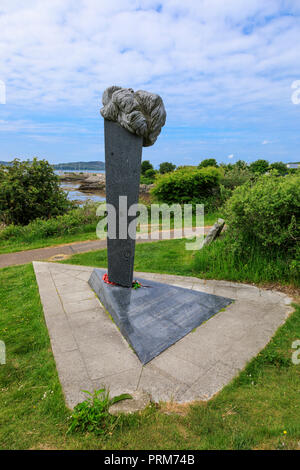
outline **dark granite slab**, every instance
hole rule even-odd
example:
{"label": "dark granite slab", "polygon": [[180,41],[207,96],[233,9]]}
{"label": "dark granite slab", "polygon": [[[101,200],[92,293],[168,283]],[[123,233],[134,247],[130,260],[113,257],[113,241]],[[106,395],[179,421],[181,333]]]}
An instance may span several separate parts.
{"label": "dark granite slab", "polygon": [[229,305],[233,300],[231,299],[147,280],[137,279],[144,286],[136,290],[129,288],[109,285],[103,282],[102,278],[106,270],[102,269],[95,269],[90,277],[89,284],[96,293],[101,302],[112,317],[124,336],[134,349],[141,362],[145,364],[225,307]]}
{"label": "dark granite slab", "polygon": [[[135,248],[135,240],[128,237],[128,226],[136,220],[136,216],[128,216],[128,208],[138,202],[143,138],[129,132],[117,123],[106,120],[104,122],[105,136],[105,157],[106,179],[106,202],[114,206],[116,213],[116,238],[112,240],[108,231],[107,243],[108,263],[108,269],[109,279],[114,282],[127,287],[131,286],[132,282]],[[127,199],[124,206],[120,212],[120,196],[126,196]],[[110,218],[112,215],[108,212],[108,225],[111,223]]]}

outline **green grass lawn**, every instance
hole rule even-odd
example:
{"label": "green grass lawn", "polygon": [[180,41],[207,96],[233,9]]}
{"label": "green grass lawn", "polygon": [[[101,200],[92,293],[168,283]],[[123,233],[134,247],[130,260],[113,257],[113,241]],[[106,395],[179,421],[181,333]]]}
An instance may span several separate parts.
{"label": "green grass lawn", "polygon": [[[7,239],[0,238],[0,254],[17,252],[46,247],[82,241],[95,240],[97,239],[96,230],[97,222],[93,224],[80,225],[72,228],[72,233],[68,233],[67,226],[64,234],[47,236],[47,234],[39,233],[27,233],[25,238],[18,234],[14,235]],[[205,214],[205,225],[208,226],[213,225],[220,216],[220,212],[214,212],[212,213]],[[195,226],[195,216],[193,219],[193,226]],[[173,222],[171,219],[171,228],[174,226]]]}
{"label": "green grass lawn", "polygon": [[[65,406],[52,354],[32,265],[0,269],[0,339],[5,341],[7,349],[7,364],[0,366],[0,449],[250,449],[299,449],[300,433],[300,365],[294,365],[291,360],[293,340],[300,339],[300,306],[278,331],[273,339],[261,354],[251,361],[245,370],[219,394],[208,402],[199,402],[191,406],[151,405],[144,412],[127,417],[111,436],[101,437],[90,434],[66,435],[70,411]],[[166,271],[168,264],[168,256],[175,248],[174,242],[163,242],[171,245],[162,263],[162,271]],[[150,257],[143,266],[141,257],[137,256],[138,269],[145,270],[150,266]],[[180,272],[180,263],[174,264],[171,259],[169,271]]]}
{"label": "green grass lawn", "polygon": [[[235,257],[232,252],[228,253],[225,234],[212,244],[201,250],[195,251],[186,250],[186,243],[190,243],[190,240],[180,239],[160,241],[136,245],[135,270],[149,272],[191,276],[209,279],[220,279],[241,282],[247,282],[259,284],[279,283],[285,285],[300,286],[299,272],[291,273],[290,262],[285,253],[280,254],[269,251],[264,253],[254,247],[248,258],[242,257]],[[62,263],[79,264],[88,266],[107,267],[107,250],[102,250],[75,255]]]}
{"label": "green grass lawn", "polygon": [[53,246],[61,245],[70,243],[77,242],[92,240],[97,240],[96,229],[93,228],[91,231],[81,233],[67,234],[63,236],[56,236],[44,238],[38,238],[34,240],[30,241],[14,240],[0,240],[0,254],[11,253]]}

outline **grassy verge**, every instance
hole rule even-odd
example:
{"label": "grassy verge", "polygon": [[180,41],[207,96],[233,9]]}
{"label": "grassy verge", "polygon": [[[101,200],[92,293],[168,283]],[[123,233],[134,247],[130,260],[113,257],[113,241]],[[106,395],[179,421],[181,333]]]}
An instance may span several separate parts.
{"label": "grassy verge", "polygon": [[[160,241],[152,243],[139,244],[136,246],[135,271],[157,272],[180,275],[193,276],[209,279],[220,279],[241,282],[247,282],[260,284],[269,283],[277,283],[299,287],[300,285],[299,273],[291,270],[290,262],[285,253],[271,252],[263,252],[258,247],[254,247],[247,257],[243,256],[237,257],[228,249],[227,241],[224,235],[212,244],[197,252],[186,250],[185,246],[189,241],[182,239]],[[64,262],[99,267],[107,267],[107,250],[98,251],[75,255]]]}
{"label": "grassy verge", "polygon": [[[89,434],[66,435],[70,411],[66,409],[53,358],[32,265],[7,268],[0,270],[0,339],[5,341],[7,350],[7,364],[0,367],[0,449],[247,449],[251,448],[266,449],[299,449],[300,431],[300,408],[299,399],[300,377],[300,365],[294,365],[291,360],[293,340],[300,339],[300,306],[296,311],[278,331],[273,339],[261,354],[255,358],[239,376],[213,399],[206,403],[200,402],[190,406],[160,405],[148,407],[144,412],[124,418],[121,427],[110,436],[105,438]],[[139,269],[147,269],[142,264]]]}
{"label": "grassy verge", "polygon": [[[0,254],[23,251],[57,245],[97,239],[96,228],[99,219],[95,216],[96,206],[92,205],[86,207],[75,209],[69,213],[49,220],[41,220],[35,221],[25,227],[19,226],[10,226],[0,231]],[[220,216],[219,212],[205,214],[205,225],[208,226],[213,224]],[[173,220],[171,220],[171,228],[173,228]],[[195,217],[193,220],[193,226],[195,226]]]}
{"label": "grassy verge", "polygon": [[28,241],[17,240],[5,241],[0,240],[0,254],[5,254],[47,247],[61,245],[70,243],[77,242],[92,240],[96,240],[97,238],[95,228],[93,230],[81,233],[69,234],[62,236],[55,236],[44,238],[37,238],[36,240]]}

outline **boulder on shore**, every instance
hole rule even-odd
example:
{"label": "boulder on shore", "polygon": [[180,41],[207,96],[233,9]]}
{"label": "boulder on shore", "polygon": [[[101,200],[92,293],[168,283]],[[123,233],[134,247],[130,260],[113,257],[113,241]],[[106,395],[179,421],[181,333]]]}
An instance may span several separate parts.
{"label": "boulder on shore", "polygon": [[81,191],[100,190],[106,189],[105,188],[105,174],[101,173],[103,174],[92,175],[85,179],[81,184],[78,189]]}
{"label": "boulder on shore", "polygon": [[[94,191],[96,190],[101,191],[105,190],[106,184],[105,178],[105,174],[98,174],[96,175],[92,175],[85,179],[80,185],[78,189],[80,191]],[[140,194],[147,194],[151,191],[150,190],[154,185],[141,184],[140,187]]]}

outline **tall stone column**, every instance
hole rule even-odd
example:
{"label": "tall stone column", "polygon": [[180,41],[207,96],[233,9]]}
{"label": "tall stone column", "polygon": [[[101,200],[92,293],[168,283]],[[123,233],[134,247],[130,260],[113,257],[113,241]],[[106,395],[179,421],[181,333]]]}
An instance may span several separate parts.
{"label": "tall stone column", "polygon": [[142,147],[154,144],[166,119],[166,112],[161,98],[157,95],[144,91],[139,91],[113,86],[103,92],[103,106],[101,113],[105,120],[106,198],[111,207],[108,207],[108,277],[115,285],[108,284],[106,270],[95,268],[90,276],[89,284],[124,336],[134,349],[142,364],[146,364],[163,351],[189,333],[213,315],[231,303],[231,299],[148,280],[139,279],[141,285],[139,289],[131,289],[134,263],[136,215],[128,217],[128,209],[138,202]]}
{"label": "tall stone column", "polygon": [[132,287],[135,247],[135,239],[129,238],[128,231],[129,224],[137,217],[133,216],[128,216],[128,210],[130,206],[138,203],[143,139],[143,138],[132,133],[122,127],[117,123],[105,119],[104,123],[105,135],[105,157],[106,179],[106,202],[115,208],[116,222],[116,238],[111,238],[108,230],[107,246],[108,264],[108,280],[125,287]]}

